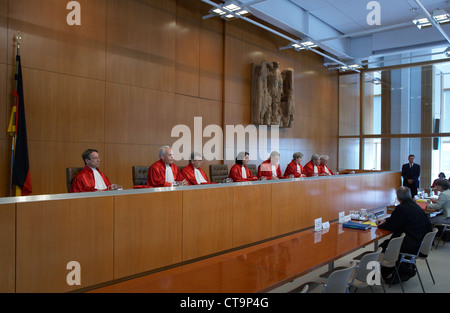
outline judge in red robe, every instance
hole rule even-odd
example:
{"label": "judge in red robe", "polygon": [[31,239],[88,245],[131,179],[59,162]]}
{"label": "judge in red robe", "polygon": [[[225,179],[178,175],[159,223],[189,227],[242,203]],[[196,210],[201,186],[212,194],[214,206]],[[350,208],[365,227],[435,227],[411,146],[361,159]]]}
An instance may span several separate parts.
{"label": "judge in red robe", "polygon": [[77,174],[72,181],[70,191],[71,193],[82,192],[90,192],[102,190],[108,190],[111,184],[107,176],[98,170],[100,162],[100,158],[97,150],[93,149],[89,149],[84,151],[82,155],[85,165],[84,169]]}
{"label": "judge in red robe", "polygon": [[183,185],[187,185],[188,184],[185,178],[181,172],[175,164],[173,164],[174,159],[172,149],[167,146],[163,146],[159,151],[160,160],[157,161],[150,166],[147,176],[147,185],[153,187],[171,187],[175,181]]}
{"label": "judge in red robe", "polygon": [[202,161],[202,156],[198,153],[193,153],[191,156],[190,164],[183,168],[181,172],[189,184],[192,185],[209,184],[210,182],[207,176],[203,170],[201,169]]}
{"label": "judge in red robe", "polygon": [[320,158],[320,165],[318,166],[319,170],[319,175],[321,176],[325,176],[334,175],[334,174],[331,169],[327,166],[329,158],[327,155],[322,155]]}
{"label": "judge in red robe", "polygon": [[300,164],[302,160],[303,155],[301,152],[297,152],[293,154],[293,160],[288,164],[284,173],[285,178],[286,177],[290,177],[290,175],[292,175],[296,178],[302,177],[306,177],[306,175],[304,172],[302,165]]}
{"label": "judge in red robe", "polygon": [[249,159],[249,153],[245,152],[240,152],[237,156],[235,160],[235,163],[230,170],[229,175],[228,177],[232,179],[234,182],[251,181],[257,180],[257,176],[256,178],[247,167],[247,166]]}
{"label": "judge in red robe", "polygon": [[318,154],[314,154],[311,156],[311,160],[303,167],[304,173],[305,173],[307,177],[319,176],[319,170],[318,166],[320,165],[320,158]]}
{"label": "judge in red robe", "polygon": [[278,152],[274,151],[272,151],[269,158],[258,166],[257,176],[258,178],[265,177],[269,180],[270,179],[276,179],[283,178],[278,162],[279,162],[279,158],[280,156]]}

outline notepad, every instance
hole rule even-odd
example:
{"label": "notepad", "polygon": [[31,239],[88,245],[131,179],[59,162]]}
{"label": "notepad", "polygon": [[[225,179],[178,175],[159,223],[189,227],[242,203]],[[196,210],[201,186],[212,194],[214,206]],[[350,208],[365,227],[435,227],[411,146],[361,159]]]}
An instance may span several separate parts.
{"label": "notepad", "polygon": [[355,223],[357,222],[348,221],[350,222],[342,223],[343,227],[348,228],[363,230],[366,230],[371,228],[371,225],[369,224],[363,223],[365,224],[359,223]]}

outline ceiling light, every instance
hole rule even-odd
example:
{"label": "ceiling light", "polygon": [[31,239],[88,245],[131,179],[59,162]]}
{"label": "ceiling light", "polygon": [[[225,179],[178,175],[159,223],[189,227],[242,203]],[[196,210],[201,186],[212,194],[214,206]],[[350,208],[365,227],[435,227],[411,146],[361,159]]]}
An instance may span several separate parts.
{"label": "ceiling light", "polygon": [[218,16],[226,20],[229,20],[233,18],[238,16],[242,16],[250,13],[248,9],[241,7],[241,5],[237,2],[233,0],[230,0],[225,3],[218,8],[214,8],[208,11],[211,14],[203,18],[208,18],[214,16]]}
{"label": "ceiling light", "polygon": [[446,24],[450,22],[450,14],[445,11],[441,9],[440,9],[433,11],[432,17],[436,20],[435,21],[439,23],[440,24]]}
{"label": "ceiling light", "polygon": [[418,15],[417,16],[412,22],[420,29],[427,27],[431,27],[432,25],[430,21],[428,20],[427,16],[423,13],[422,13]]}
{"label": "ceiling light", "polygon": [[450,47],[448,47],[444,52],[444,53],[446,57],[450,57]]}

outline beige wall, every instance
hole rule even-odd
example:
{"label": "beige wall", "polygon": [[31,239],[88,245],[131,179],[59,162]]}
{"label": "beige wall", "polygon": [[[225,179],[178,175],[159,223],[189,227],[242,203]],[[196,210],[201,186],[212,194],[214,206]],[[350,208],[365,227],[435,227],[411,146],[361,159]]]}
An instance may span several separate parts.
{"label": "beige wall", "polygon": [[[296,150],[305,153],[304,165],[312,153],[329,154],[331,168],[337,167],[338,93],[338,76],[323,67],[322,58],[311,52],[298,53],[278,48],[287,44],[285,40],[243,21],[224,22],[216,18],[203,20],[202,16],[207,14],[209,7],[198,0],[79,0],[81,7],[81,26],[69,26],[66,22],[68,0],[0,0],[0,169],[3,174],[0,183],[0,197],[9,195],[10,140],[6,133],[13,97],[15,62],[15,35],[20,29],[22,38],[21,53],[23,70],[29,153],[33,194],[66,193],[65,167],[82,166],[81,153],[88,148],[98,148],[102,157],[101,168],[113,182],[121,184],[126,188],[132,188],[131,169],[132,165],[149,165],[157,160],[157,151],[160,146],[173,143],[177,138],[171,138],[171,128],[178,124],[185,124],[193,129],[194,115],[203,117],[203,127],[210,124],[225,125],[250,124],[250,64],[267,60],[280,62],[281,68],[293,67],[295,71],[295,123],[293,128],[280,130],[281,165],[283,170]],[[205,171],[211,162],[204,162]],[[181,167],[187,162],[177,162]]]}

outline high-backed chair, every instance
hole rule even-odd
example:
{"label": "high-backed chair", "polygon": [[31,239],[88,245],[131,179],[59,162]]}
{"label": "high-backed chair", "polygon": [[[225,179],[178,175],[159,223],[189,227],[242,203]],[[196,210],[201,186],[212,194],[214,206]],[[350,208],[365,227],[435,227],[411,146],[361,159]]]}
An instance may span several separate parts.
{"label": "high-backed chair", "polygon": [[249,169],[253,176],[256,176],[257,174],[257,166],[254,164],[247,164],[247,168]]}
{"label": "high-backed chair", "polygon": [[70,168],[66,168],[66,177],[67,191],[70,192],[71,186],[73,179],[84,167],[68,167]]}
{"label": "high-backed chair", "polygon": [[[369,253],[363,256],[357,266],[355,274],[352,281],[351,280],[350,286],[354,287],[356,292],[358,288],[369,287],[372,293],[374,292],[372,286],[368,284],[367,279],[368,276],[373,269],[367,266],[371,262],[376,262],[378,259],[382,251],[381,246],[377,251]],[[384,292],[385,290],[383,285]]]}
{"label": "high-backed chair", "polygon": [[132,169],[132,174],[133,184],[134,186],[145,185],[147,184],[147,176],[149,168],[149,166],[133,166]]}
{"label": "high-backed chair", "polygon": [[228,171],[228,166],[225,164],[213,164],[209,165],[210,174],[210,178],[211,182],[218,183],[223,183],[228,177],[229,172]]}

